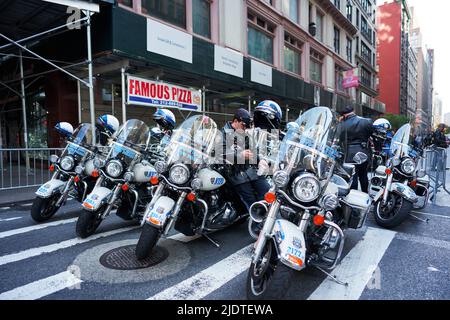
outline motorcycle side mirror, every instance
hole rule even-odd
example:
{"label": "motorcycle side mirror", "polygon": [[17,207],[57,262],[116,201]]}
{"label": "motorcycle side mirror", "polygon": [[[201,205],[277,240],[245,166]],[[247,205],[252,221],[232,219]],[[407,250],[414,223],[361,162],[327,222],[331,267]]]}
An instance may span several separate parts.
{"label": "motorcycle side mirror", "polygon": [[419,171],[418,169],[417,176],[418,178],[422,178],[426,176],[426,171],[424,169],[420,169]]}
{"label": "motorcycle side mirror", "polygon": [[368,156],[364,153],[362,152],[358,152],[354,157],[353,159],[355,163],[357,163],[359,165],[364,163],[368,160]]}

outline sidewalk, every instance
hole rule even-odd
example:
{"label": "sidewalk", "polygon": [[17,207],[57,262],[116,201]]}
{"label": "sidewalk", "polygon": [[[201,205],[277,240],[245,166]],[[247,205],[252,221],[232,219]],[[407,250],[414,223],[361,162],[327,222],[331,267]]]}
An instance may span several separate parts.
{"label": "sidewalk", "polygon": [[39,187],[29,187],[27,188],[16,189],[10,190],[6,190],[0,191],[0,207],[12,206],[16,204],[31,202],[33,201],[35,197],[35,193]]}

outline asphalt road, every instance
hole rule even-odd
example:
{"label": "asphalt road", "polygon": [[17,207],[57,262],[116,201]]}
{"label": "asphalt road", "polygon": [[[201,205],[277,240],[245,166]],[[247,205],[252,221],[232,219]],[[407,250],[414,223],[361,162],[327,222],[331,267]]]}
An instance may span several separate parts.
{"label": "asphalt road", "polygon": [[[145,269],[131,270],[115,270],[104,267],[99,260],[103,254],[115,248],[136,244],[140,231],[137,224],[124,221],[113,215],[103,222],[94,236],[83,241],[75,236],[75,224],[80,204],[73,202],[67,205],[48,223],[36,225],[29,215],[30,206],[24,205],[12,208],[0,208],[0,299],[199,299],[246,300],[246,280],[253,242],[247,232],[246,223],[212,235],[213,239],[221,244],[220,249],[204,238],[190,238],[175,233],[158,244],[167,250],[168,256],[162,263]],[[356,231],[347,231],[343,262],[332,272],[340,280],[348,283],[348,287],[338,284],[316,269],[308,269],[296,274],[285,299],[450,299],[450,207],[429,206],[415,216],[430,220],[426,223],[411,217],[393,232],[376,227],[371,214],[364,228]],[[440,202],[450,203],[441,196]]]}

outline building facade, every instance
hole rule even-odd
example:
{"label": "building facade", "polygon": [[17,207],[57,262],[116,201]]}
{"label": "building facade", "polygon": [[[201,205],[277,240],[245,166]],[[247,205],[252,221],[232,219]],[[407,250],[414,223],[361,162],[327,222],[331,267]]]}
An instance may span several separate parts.
{"label": "building facade", "polygon": [[[110,113],[121,119],[140,118],[150,125],[155,107],[147,107],[127,102],[123,93],[122,77],[133,76],[164,83],[202,90],[202,112],[209,114],[221,125],[232,117],[235,110],[240,107],[251,109],[261,100],[273,99],[282,106],[284,122],[296,119],[302,111],[316,104],[339,110],[350,103],[359,114],[373,115],[385,112],[384,105],[371,102],[364,107],[356,102],[357,94],[356,88],[344,88],[344,72],[356,68],[357,45],[355,39],[358,30],[353,21],[357,20],[356,9],[361,6],[349,0],[170,0],[163,1],[142,0],[102,1],[100,12],[92,17],[93,62],[94,68],[95,115]],[[50,129],[59,121],[68,121],[74,125],[91,120],[87,89],[60,72],[56,72],[36,80],[33,84],[38,90],[32,94],[42,100],[36,105],[42,139],[34,147],[56,146],[58,137]],[[46,57],[71,62],[86,61],[86,48],[81,45],[86,32],[74,30],[58,37],[56,47],[54,39],[42,40],[34,49]],[[7,4],[1,14],[6,16],[18,12],[18,4],[36,2],[21,0]],[[4,140],[3,146],[21,146],[20,128],[12,138]],[[12,78],[16,66],[5,63],[2,67],[2,79]],[[25,74],[30,74],[39,70],[38,63],[25,61]],[[365,13],[359,13],[359,20],[363,14],[374,33],[373,18],[367,8]],[[178,123],[191,113],[184,110],[175,110]],[[76,74],[81,78],[88,76],[85,68],[80,68]],[[8,101],[8,108],[15,110],[20,101]],[[8,130],[9,121],[4,119],[2,129]],[[370,42],[363,37],[363,41],[373,50]],[[373,71],[369,81],[373,88]],[[367,39],[370,32],[364,29]],[[20,118],[20,112],[15,117]],[[370,94],[376,93],[366,90]]]}
{"label": "building facade", "polygon": [[408,84],[409,46],[409,24],[411,16],[409,10],[406,0],[392,0],[386,2],[378,7],[378,53],[377,60],[379,71],[379,99],[386,104],[386,112],[396,114],[407,115],[408,105]]}
{"label": "building facade", "polygon": [[433,110],[432,114],[433,122],[433,128],[437,128],[439,124],[443,123],[443,102],[438,93],[436,92],[434,93],[433,104]]}
{"label": "building facade", "polygon": [[410,120],[416,121],[417,101],[417,79],[418,75],[417,68],[417,58],[415,50],[411,47],[409,48],[408,63],[408,92],[407,111],[407,115]]}

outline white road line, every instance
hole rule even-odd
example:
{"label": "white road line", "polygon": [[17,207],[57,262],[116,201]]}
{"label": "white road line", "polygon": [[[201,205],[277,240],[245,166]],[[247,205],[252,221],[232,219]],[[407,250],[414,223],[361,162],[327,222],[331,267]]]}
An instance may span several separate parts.
{"label": "white road line", "polygon": [[15,220],[22,219],[22,217],[13,217],[11,218],[0,218],[0,222],[14,221]]}
{"label": "white road line", "polygon": [[38,224],[33,226],[16,229],[11,230],[3,232],[0,233],[0,239],[8,237],[33,231],[43,229],[49,227],[67,224],[70,223],[74,222],[79,218],[70,218],[72,219],[68,219],[42,224]]}
{"label": "white road line", "polygon": [[444,249],[450,250],[450,243],[449,241],[434,239],[429,237],[419,236],[414,235],[405,233],[399,233],[396,235],[396,239],[410,241],[423,244],[426,245]]}
{"label": "white road line", "polygon": [[0,300],[35,300],[54,293],[67,288],[73,287],[80,284],[83,281],[74,276],[70,271],[66,271],[50,277],[39,280],[11,290],[0,294]]}
{"label": "white road line", "polygon": [[249,245],[199,273],[192,277],[187,279],[182,282],[167,289],[147,299],[149,300],[199,300],[211,293],[249,268],[251,260],[251,252],[253,245]]}
{"label": "white road line", "polygon": [[189,242],[197,239],[201,237],[201,235],[187,236],[181,233],[177,233],[177,234],[171,236],[166,239],[169,239],[179,241],[184,243],[188,243]]}
{"label": "white road line", "polygon": [[0,207],[0,210],[7,210],[11,208],[12,207]]}
{"label": "white road line", "polygon": [[139,228],[140,227],[134,226],[111,231],[94,235],[88,238],[84,239],[76,238],[53,244],[41,247],[29,249],[16,253],[3,256],[0,257],[0,266],[10,263],[41,255],[41,254],[50,253],[62,249],[70,247],[92,241],[98,239],[114,235],[132,230]]}
{"label": "white road line", "polygon": [[434,214],[424,212],[416,211],[411,211],[412,213],[425,215],[439,217],[443,218],[450,219],[450,216],[446,216],[442,215]]}
{"label": "white road line", "polygon": [[397,233],[390,231],[381,229],[369,228],[364,237],[345,257],[342,261],[331,274],[339,280],[343,282],[347,282],[348,286],[341,285],[328,278],[325,279],[309,297],[308,300],[358,300],[364,289],[371,278],[385,252]]}

